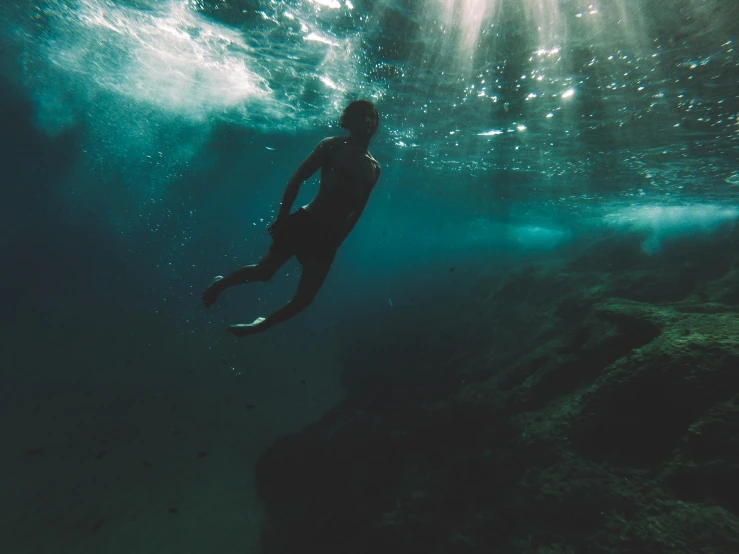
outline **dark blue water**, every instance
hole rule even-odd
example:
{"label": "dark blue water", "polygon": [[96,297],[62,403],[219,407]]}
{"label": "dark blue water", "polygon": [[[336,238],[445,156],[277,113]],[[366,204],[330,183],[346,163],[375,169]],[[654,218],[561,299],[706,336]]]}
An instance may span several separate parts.
{"label": "dark blue water", "polygon": [[[276,438],[317,420],[353,387],[362,386],[360,367],[410,365],[438,327],[463,325],[476,285],[528,260],[548,258],[600,234],[642,232],[644,252],[657,255],[668,237],[708,234],[738,216],[739,107],[738,9],[734,2],[429,0],[424,2],[294,1],[48,0],[4,3],[0,11],[0,165],[3,184],[0,287],[5,299],[0,346],[2,460],[0,468],[0,545],[5,553],[251,552],[262,517],[251,481],[255,460]],[[264,334],[236,341],[224,329],[266,315],[292,297],[301,269],[293,259],[271,281],[231,289],[207,312],[198,299],[211,278],[260,259],[270,245],[268,232],[289,175],[322,137],[344,132],[335,123],[345,103],[359,97],[375,101],[382,123],[370,149],[384,170],[360,222],[341,249],[322,291],[306,312]],[[318,190],[315,178],[305,183],[294,207],[306,204]],[[450,342],[446,352],[473,347]]]}

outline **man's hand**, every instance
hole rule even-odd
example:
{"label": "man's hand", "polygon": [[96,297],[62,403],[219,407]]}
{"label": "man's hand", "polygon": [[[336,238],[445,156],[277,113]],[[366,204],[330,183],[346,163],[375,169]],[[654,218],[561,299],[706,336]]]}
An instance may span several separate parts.
{"label": "man's hand", "polygon": [[278,216],[272,224],[268,227],[268,231],[271,237],[274,239],[281,229],[285,223],[288,217],[282,216]]}

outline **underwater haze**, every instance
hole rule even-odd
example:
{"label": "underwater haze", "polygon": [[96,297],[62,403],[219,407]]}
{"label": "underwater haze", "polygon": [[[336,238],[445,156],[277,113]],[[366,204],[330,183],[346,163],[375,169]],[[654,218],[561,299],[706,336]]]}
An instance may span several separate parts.
{"label": "underwater haze", "polygon": [[[6,306],[0,322],[0,551],[7,554],[330,553],[729,553],[739,551],[739,219],[739,3],[729,0],[5,0],[0,7],[1,284]],[[269,280],[231,289],[207,310],[200,297],[213,278],[259,260],[271,245],[267,228],[275,219],[289,177],[324,137],[348,134],[337,124],[345,105],[359,98],[374,102],[381,120],[369,148],[383,170],[357,225],[340,248],[327,279],[312,303],[294,318],[255,336],[234,338],[227,326],[270,314],[294,296],[302,268],[294,257]],[[318,190],[318,175],[303,183],[293,210],[309,202]]]}

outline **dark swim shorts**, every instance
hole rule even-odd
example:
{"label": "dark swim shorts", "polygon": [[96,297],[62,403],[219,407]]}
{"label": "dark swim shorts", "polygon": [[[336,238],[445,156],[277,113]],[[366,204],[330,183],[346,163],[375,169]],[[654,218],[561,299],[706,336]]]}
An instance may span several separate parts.
{"label": "dark swim shorts", "polygon": [[312,261],[331,265],[341,241],[337,234],[325,227],[309,212],[301,208],[299,210],[289,215],[282,227],[276,235],[270,248],[270,253],[286,255],[295,255],[301,264]]}

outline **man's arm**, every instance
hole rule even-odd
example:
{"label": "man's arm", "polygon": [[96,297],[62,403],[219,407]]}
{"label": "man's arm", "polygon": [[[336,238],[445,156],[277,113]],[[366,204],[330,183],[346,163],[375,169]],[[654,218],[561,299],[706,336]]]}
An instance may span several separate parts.
{"label": "man's arm", "polygon": [[299,191],[301,184],[315,173],[325,162],[328,149],[328,143],[330,139],[324,139],[302,163],[290,178],[285,189],[282,200],[276,220],[281,220],[288,216],[290,211]]}

